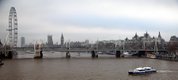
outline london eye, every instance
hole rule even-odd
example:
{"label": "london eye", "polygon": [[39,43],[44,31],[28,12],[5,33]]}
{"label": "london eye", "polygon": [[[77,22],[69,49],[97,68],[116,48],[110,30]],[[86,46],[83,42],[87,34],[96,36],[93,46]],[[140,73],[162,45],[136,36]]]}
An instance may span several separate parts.
{"label": "london eye", "polygon": [[9,14],[9,21],[8,19],[9,23],[7,31],[9,32],[8,35],[8,42],[11,47],[17,47],[18,37],[18,28],[17,15],[15,7],[11,7]]}

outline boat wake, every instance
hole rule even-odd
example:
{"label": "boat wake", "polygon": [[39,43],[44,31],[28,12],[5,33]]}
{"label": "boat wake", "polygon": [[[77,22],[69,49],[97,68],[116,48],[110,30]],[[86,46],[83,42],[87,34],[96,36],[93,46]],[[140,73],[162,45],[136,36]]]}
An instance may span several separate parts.
{"label": "boat wake", "polygon": [[158,73],[167,73],[178,72],[178,71],[172,70],[157,70]]}

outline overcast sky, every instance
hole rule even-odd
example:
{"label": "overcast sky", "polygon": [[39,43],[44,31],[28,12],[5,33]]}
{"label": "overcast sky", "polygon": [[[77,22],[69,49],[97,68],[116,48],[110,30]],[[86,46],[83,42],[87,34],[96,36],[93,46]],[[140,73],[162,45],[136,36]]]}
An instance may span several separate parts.
{"label": "overcast sky", "polygon": [[[121,39],[125,39],[126,37],[131,38],[136,32],[141,37],[146,31],[152,36],[157,37],[160,30],[162,37],[168,40],[173,35],[178,35],[178,0],[0,0],[0,39],[3,41],[8,34],[6,30],[8,25],[8,14],[11,7],[14,6],[17,12],[19,33],[19,37],[24,36],[26,39],[26,43],[30,43],[36,40],[43,40],[43,42],[47,42],[47,35],[49,34],[53,35],[54,43],[58,42],[60,43],[61,32],[64,34],[65,41],[83,41],[88,38],[91,41],[96,41],[97,39],[102,40],[108,40],[112,39],[116,40]],[[20,38],[19,41],[20,43]]]}

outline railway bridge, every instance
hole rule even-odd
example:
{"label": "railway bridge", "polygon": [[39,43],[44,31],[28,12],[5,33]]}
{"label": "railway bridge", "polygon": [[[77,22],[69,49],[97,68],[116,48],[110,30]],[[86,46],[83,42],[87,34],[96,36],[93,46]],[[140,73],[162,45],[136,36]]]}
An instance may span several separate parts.
{"label": "railway bridge", "polygon": [[[98,54],[104,54],[115,55],[117,59],[118,58],[122,56],[121,55],[125,52],[131,53],[133,56],[137,56],[139,57],[147,55],[148,53],[154,55],[158,55],[160,53],[167,53],[168,51],[164,49],[160,49],[156,51],[153,49],[146,49],[148,50],[142,49],[130,49],[126,50],[118,49],[100,49],[84,48],[69,48],[71,49],[67,48],[63,48],[55,47],[51,48],[47,47],[45,47],[44,46],[43,51],[53,51],[62,52],[66,52],[66,57],[69,58],[71,53],[69,52],[90,52],[92,57],[93,58],[97,58],[98,56]],[[34,48],[32,47],[17,47],[15,48],[14,49],[14,50],[19,51],[34,51]]]}

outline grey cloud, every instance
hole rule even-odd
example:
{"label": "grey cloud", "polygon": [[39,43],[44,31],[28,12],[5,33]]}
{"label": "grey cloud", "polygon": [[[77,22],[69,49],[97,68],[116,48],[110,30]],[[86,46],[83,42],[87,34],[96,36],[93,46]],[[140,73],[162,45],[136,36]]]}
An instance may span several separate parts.
{"label": "grey cloud", "polygon": [[[118,16],[114,16],[115,19],[109,15],[109,19],[107,16],[106,18],[102,17],[102,13],[97,12],[101,12],[98,7],[103,7],[101,6],[97,6],[97,7],[93,8],[89,8],[91,7],[95,4],[108,3],[122,4],[123,3],[136,5],[134,4],[147,5],[161,5],[172,8],[177,8],[177,0],[84,0],[32,0],[0,0],[0,18],[1,16],[0,23],[0,30],[2,30],[0,33],[0,39],[4,39],[7,32],[5,31],[8,25],[8,13],[10,9],[11,6],[15,6],[17,11],[18,20],[19,26],[19,36],[26,36],[28,40],[30,38],[28,37],[33,37],[32,39],[43,39],[45,42],[47,34],[52,34],[56,37],[60,35],[64,30],[65,32],[64,28],[68,27],[68,25],[73,26],[79,26],[83,28],[94,27],[100,27],[108,30],[112,28],[113,29],[133,29],[130,31],[134,32],[134,31],[139,33],[139,32],[143,34],[144,31],[149,30],[151,34],[152,33],[155,33],[160,30],[162,31],[169,32],[168,34],[174,34],[178,31],[176,31],[176,27],[178,24],[170,23],[172,24],[164,25],[163,23],[159,23],[155,22],[157,24],[146,22],[148,21],[138,21],[138,24],[135,18],[132,21],[120,19]],[[100,37],[103,39],[118,39],[117,35],[122,37],[119,38],[129,37],[133,36],[134,33],[129,33],[125,35],[121,34],[109,34],[102,33],[97,35],[93,33],[94,34],[82,33],[85,35],[81,35],[83,38],[83,40],[86,39],[96,40],[96,37]],[[79,40],[80,37],[78,37],[79,33],[72,33],[64,32],[65,35],[66,33],[66,39]],[[46,30],[51,28],[55,28],[54,29],[46,31]],[[89,9],[94,9],[97,8],[96,10],[86,10]],[[55,37],[55,41],[58,41],[58,38],[56,38]],[[60,30],[51,31],[55,29],[59,29]],[[103,34],[107,36],[102,37]],[[168,36],[165,33],[164,36]],[[31,42],[31,40],[26,41]],[[95,13],[99,13],[96,15]],[[91,18],[90,16],[86,15],[91,15]],[[88,35],[88,37],[85,36]],[[73,9],[75,10],[70,10]],[[148,23],[148,28],[147,26]]]}

